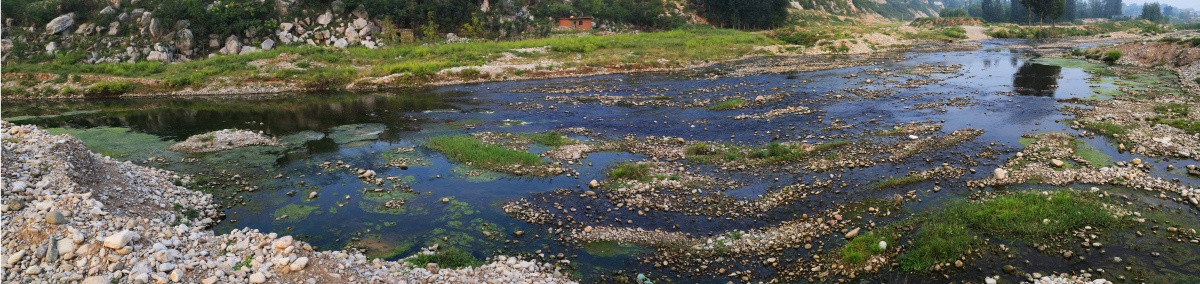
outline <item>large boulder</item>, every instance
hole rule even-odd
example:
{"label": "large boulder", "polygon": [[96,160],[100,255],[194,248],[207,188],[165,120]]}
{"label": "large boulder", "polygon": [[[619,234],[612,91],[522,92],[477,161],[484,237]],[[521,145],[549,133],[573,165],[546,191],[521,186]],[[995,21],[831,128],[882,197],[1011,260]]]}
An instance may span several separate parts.
{"label": "large boulder", "polygon": [[118,21],[114,21],[109,24],[108,29],[107,35],[111,36],[116,35],[119,33],[120,29],[120,22]]}
{"label": "large boulder", "polygon": [[241,43],[236,35],[232,35],[225,40],[225,46],[220,51],[221,53],[226,55],[237,54],[241,51]]}
{"label": "large boulder", "polygon": [[189,29],[183,29],[175,32],[174,42],[175,46],[183,53],[190,56],[192,51],[194,42],[194,36],[193,32]]}
{"label": "large boulder", "polygon": [[266,39],[260,45],[262,50],[269,50],[273,49],[275,45],[275,41],[271,39]]}
{"label": "large boulder", "polygon": [[156,19],[151,19],[149,26],[149,32],[152,38],[162,38],[166,33],[165,29],[162,24],[160,20]]}
{"label": "large boulder", "polygon": [[148,32],[147,29],[150,24],[152,21],[152,14],[149,12],[142,12],[144,13],[140,14],[138,20],[137,18],[137,23],[139,27],[143,34]]}
{"label": "large boulder", "polygon": [[322,26],[327,25],[332,22],[333,16],[334,15],[328,10],[323,14],[317,17],[317,23]]}
{"label": "large boulder", "polygon": [[73,12],[67,14],[58,16],[45,25],[46,34],[57,34],[67,30],[74,25],[74,19],[75,15]]}
{"label": "large boulder", "polygon": [[345,39],[340,38],[336,40],[333,45],[338,48],[344,48],[348,46],[349,44],[349,42]]}

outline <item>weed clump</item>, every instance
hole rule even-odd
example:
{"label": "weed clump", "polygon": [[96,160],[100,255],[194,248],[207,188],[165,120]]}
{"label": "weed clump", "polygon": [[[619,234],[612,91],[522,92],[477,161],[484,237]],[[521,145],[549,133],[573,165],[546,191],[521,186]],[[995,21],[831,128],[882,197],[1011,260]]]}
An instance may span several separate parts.
{"label": "weed clump", "polygon": [[514,166],[529,167],[536,167],[544,163],[539,156],[527,152],[511,150],[499,146],[488,144],[477,138],[466,135],[451,135],[429,138],[427,147],[443,153],[448,158],[455,161],[468,164],[474,167],[503,172],[510,172]]}
{"label": "weed clump", "polygon": [[415,266],[413,267],[424,267],[430,263],[435,263],[442,268],[452,268],[473,267],[481,265],[483,263],[469,253],[456,248],[448,248],[432,254],[420,254],[403,260]]}
{"label": "weed clump", "polygon": [[707,109],[716,111],[731,110],[742,108],[746,104],[745,100],[738,98],[726,100],[711,106]]}
{"label": "weed clump", "polygon": [[650,165],[645,163],[623,163],[614,168],[609,172],[608,177],[611,179],[617,179],[632,180],[644,182],[650,181],[653,177],[650,170]]}
{"label": "weed clump", "polygon": [[545,146],[552,147],[556,147],[574,144],[579,142],[557,132],[550,132],[535,134],[530,135],[529,138],[535,143]]}

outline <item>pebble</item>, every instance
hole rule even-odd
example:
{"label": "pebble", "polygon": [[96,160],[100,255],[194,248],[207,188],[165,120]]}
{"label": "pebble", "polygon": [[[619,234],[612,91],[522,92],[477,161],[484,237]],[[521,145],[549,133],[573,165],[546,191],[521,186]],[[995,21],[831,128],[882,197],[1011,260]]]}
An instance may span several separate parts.
{"label": "pebble", "polygon": [[67,221],[64,216],[60,212],[56,211],[50,211],[46,214],[45,218],[47,223],[52,224],[65,224]]}
{"label": "pebble", "polygon": [[845,238],[847,239],[851,239],[858,235],[860,230],[861,229],[856,227],[847,233],[846,232]]}
{"label": "pebble", "polygon": [[249,278],[249,283],[265,283],[267,280],[266,276],[260,272],[256,272],[252,274],[251,274]]}

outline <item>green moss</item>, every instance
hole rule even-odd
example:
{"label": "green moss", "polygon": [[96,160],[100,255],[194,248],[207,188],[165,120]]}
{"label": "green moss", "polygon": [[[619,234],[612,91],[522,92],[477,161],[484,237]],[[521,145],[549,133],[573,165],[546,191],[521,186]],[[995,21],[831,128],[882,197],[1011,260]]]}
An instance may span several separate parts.
{"label": "green moss", "polygon": [[735,98],[720,102],[707,108],[710,110],[719,111],[728,110],[732,110],[741,108],[746,104],[745,100],[739,98]]}
{"label": "green moss", "polygon": [[406,240],[394,241],[384,240],[383,236],[376,234],[368,235],[361,239],[347,244],[348,248],[355,248],[363,250],[365,256],[369,259],[394,259],[411,250],[416,244],[414,241],[405,239]]}
{"label": "green moss", "polygon": [[181,155],[165,150],[174,143],[165,141],[156,136],[132,131],[128,128],[112,127],[97,127],[86,129],[62,128],[49,128],[45,130],[54,135],[68,134],[81,140],[90,150],[116,159],[130,161],[142,160],[152,157],[182,157]]}
{"label": "green moss", "polygon": [[[319,207],[315,206],[296,204],[288,204],[278,209],[272,213],[272,216],[282,222],[299,222],[309,217]],[[286,214],[287,218],[278,219]]]}
{"label": "green moss", "polygon": [[584,249],[588,254],[599,257],[609,258],[645,252],[646,250],[640,247],[633,245],[623,244],[613,241],[594,241],[584,244]]}
{"label": "green moss", "polygon": [[330,128],[328,138],[332,139],[335,143],[342,144],[360,141],[374,140],[378,138],[381,133],[386,130],[386,126],[382,124],[372,123],[365,124],[358,124],[344,125]]}
{"label": "green moss", "polygon": [[1113,164],[1112,157],[1099,150],[1084,140],[1078,139],[1073,139],[1072,146],[1074,150],[1075,156],[1079,157],[1089,162],[1092,166],[1097,168],[1109,166]]}
{"label": "green moss", "polygon": [[456,176],[470,182],[477,183],[481,183],[495,181],[505,177],[505,174],[488,170],[474,168],[469,166],[459,165],[452,169],[451,172],[456,174]]}
{"label": "green moss", "polygon": [[536,167],[545,164],[539,156],[526,152],[512,150],[494,145],[488,144],[477,138],[465,135],[451,135],[429,138],[427,146],[442,153],[449,159],[475,167],[502,172],[512,172],[513,166]]}

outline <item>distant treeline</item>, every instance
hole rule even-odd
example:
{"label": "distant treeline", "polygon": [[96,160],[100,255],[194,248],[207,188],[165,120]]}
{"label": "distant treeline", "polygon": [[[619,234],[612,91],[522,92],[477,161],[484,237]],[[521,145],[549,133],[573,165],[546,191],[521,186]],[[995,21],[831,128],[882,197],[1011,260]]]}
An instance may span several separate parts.
{"label": "distant treeline", "polygon": [[[955,9],[943,9],[941,17],[956,17],[963,16],[978,17],[990,22],[1007,22],[1023,24],[1038,23],[1069,22],[1085,18],[1122,18],[1124,5],[1121,0],[979,0],[966,7]],[[1177,9],[1171,6],[1157,3],[1151,3],[1142,6],[1143,10],[1140,18],[1156,22],[1163,22],[1174,13]]]}

